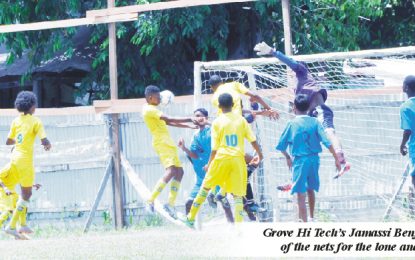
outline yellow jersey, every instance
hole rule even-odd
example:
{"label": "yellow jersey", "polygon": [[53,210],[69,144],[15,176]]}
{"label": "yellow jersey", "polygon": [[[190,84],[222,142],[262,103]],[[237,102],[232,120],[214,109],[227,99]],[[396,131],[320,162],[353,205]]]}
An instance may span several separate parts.
{"label": "yellow jersey", "polygon": [[175,146],[175,144],[169,133],[166,122],[159,118],[163,115],[162,111],[158,110],[156,106],[148,104],[143,106],[142,114],[144,121],[148,128],[153,138],[152,141],[153,146],[164,145]]}
{"label": "yellow jersey", "polygon": [[245,119],[241,115],[234,113],[226,113],[221,115],[213,121],[211,129],[212,149],[217,151],[215,159],[219,159],[232,157],[245,156],[244,144],[246,139],[250,142],[256,141],[256,138],[251,128]]}
{"label": "yellow jersey", "polygon": [[234,105],[233,104],[232,112],[236,114],[242,115],[241,96],[239,95],[244,94],[245,94],[250,90],[247,88],[242,84],[238,82],[231,82],[229,83],[225,83],[220,85],[216,90],[213,95],[211,100],[212,104],[217,110],[217,114],[218,116],[222,114],[222,112],[220,108],[219,107],[219,103],[218,99],[221,94],[226,93],[230,94],[232,96]]}
{"label": "yellow jersey", "polygon": [[33,162],[33,157],[34,143],[37,135],[41,139],[46,138],[46,134],[42,123],[40,119],[32,115],[28,114],[22,114],[13,120],[8,137],[10,139],[15,140],[15,147],[12,153],[12,162],[16,163],[24,161],[25,162]]}

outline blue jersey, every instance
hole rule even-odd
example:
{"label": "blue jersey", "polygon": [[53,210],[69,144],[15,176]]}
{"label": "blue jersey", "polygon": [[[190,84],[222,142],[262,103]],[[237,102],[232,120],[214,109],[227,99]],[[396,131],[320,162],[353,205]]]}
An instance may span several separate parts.
{"label": "blue jersey", "polygon": [[411,132],[410,138],[408,142],[409,157],[414,158],[415,156],[415,97],[411,97],[413,98],[410,98],[400,106],[400,113],[401,129],[406,130],[410,130]]}
{"label": "blue jersey", "polygon": [[197,177],[203,179],[205,176],[205,172],[203,168],[208,162],[210,157],[211,151],[211,131],[210,127],[206,127],[202,130],[200,130],[194,134],[191,145],[189,150],[194,153],[200,158],[196,159],[192,159],[193,167]]}
{"label": "blue jersey", "polygon": [[297,116],[291,121],[287,125],[281,136],[278,144],[276,149],[280,151],[285,151],[289,147],[290,149],[290,153],[293,157],[302,156],[316,155],[322,151],[321,142],[328,148],[329,148],[331,144],[326,135],[322,126],[316,118],[305,115]]}

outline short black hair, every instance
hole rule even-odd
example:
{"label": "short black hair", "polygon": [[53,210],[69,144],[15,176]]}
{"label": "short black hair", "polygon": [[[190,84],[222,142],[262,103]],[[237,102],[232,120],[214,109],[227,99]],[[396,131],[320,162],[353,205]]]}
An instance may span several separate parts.
{"label": "short black hair", "polygon": [[219,84],[222,83],[222,80],[220,76],[218,75],[213,75],[209,78],[208,85],[210,86],[214,86]]}
{"label": "short black hair", "polygon": [[296,95],[294,102],[295,107],[301,112],[305,112],[309,109],[310,105],[310,101],[307,95],[301,94],[297,94],[299,95]]}
{"label": "short black hair", "polygon": [[160,92],[160,88],[154,85],[150,85],[145,88],[145,92],[144,93],[146,98],[147,98],[153,94],[158,93]]}
{"label": "short black hair", "polygon": [[28,113],[32,107],[37,105],[37,98],[35,94],[33,92],[29,91],[21,91],[17,96],[15,102],[15,107],[19,112]]}
{"label": "short black hair", "polygon": [[414,75],[410,75],[406,77],[405,76],[404,83],[402,84],[406,85],[411,92],[415,92],[415,77]]}
{"label": "short black hair", "polygon": [[219,105],[222,108],[228,109],[233,107],[233,99],[231,95],[227,93],[224,93],[220,95],[218,99]]}
{"label": "short black hair", "polygon": [[202,113],[205,117],[208,117],[208,111],[204,108],[199,108],[195,110],[194,113],[198,112]]}

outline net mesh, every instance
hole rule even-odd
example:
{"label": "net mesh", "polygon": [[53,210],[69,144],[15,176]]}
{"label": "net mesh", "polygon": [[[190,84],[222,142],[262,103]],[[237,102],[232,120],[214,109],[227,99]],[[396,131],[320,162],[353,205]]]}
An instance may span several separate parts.
{"label": "net mesh", "polygon": [[[351,170],[337,180],[333,179],[335,174],[334,161],[330,153],[326,149],[320,156],[320,190],[317,195],[316,218],[322,221],[379,221],[383,220],[406,221],[415,218],[415,197],[411,184],[410,177],[402,178],[405,168],[407,158],[400,156],[399,149],[402,133],[399,120],[399,106],[404,100],[401,87],[403,78],[415,71],[415,48],[398,48],[381,51],[369,51],[352,53],[299,56],[294,59],[306,62],[310,73],[320,86],[328,90],[328,99],[325,103],[333,109],[336,132],[342,144],[347,161],[351,163]],[[212,93],[207,83],[210,76],[219,75],[226,81],[238,81],[251,89],[255,89],[270,105],[278,110],[281,116],[277,122],[264,118],[256,118],[255,129],[264,151],[265,157],[263,165],[253,178],[256,200],[268,210],[259,216],[262,221],[290,221],[297,220],[296,198],[287,193],[276,190],[276,186],[290,182],[291,176],[284,159],[274,148],[286,124],[293,116],[290,103],[294,97],[293,89],[296,84],[295,74],[275,58],[224,62],[200,63],[200,75],[195,75],[195,82],[201,82],[201,86],[195,89],[195,96]]]}

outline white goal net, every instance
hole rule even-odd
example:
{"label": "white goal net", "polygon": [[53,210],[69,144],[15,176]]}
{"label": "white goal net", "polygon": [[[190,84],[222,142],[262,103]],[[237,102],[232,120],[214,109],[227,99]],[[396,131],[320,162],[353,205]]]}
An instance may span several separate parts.
{"label": "white goal net", "polygon": [[[306,63],[311,74],[322,88],[328,89],[328,99],[326,103],[334,110],[334,120],[336,132],[342,143],[346,158],[351,164],[351,170],[338,179],[334,180],[335,171],[333,159],[326,149],[321,155],[320,176],[321,190],[317,195],[316,218],[321,221],[371,221],[392,220],[407,221],[415,218],[415,198],[410,185],[410,176],[404,181],[402,180],[407,158],[400,155],[399,150],[402,132],[399,128],[399,106],[406,99],[402,92],[402,82],[405,76],[415,73],[415,47],[398,48],[341,53],[335,53],[295,56],[294,59]],[[207,83],[210,76],[219,75],[226,81],[237,81],[258,92],[273,107],[280,111],[281,117],[277,122],[262,118],[256,119],[255,130],[265,153],[265,159],[261,168],[256,173],[253,178],[256,201],[268,211],[259,216],[262,221],[296,221],[296,199],[287,192],[277,191],[276,186],[290,182],[291,177],[283,157],[274,149],[287,122],[293,116],[289,105],[294,96],[295,74],[276,58],[261,58],[257,59],[195,63],[195,105],[210,108],[207,94],[212,93]]]}

